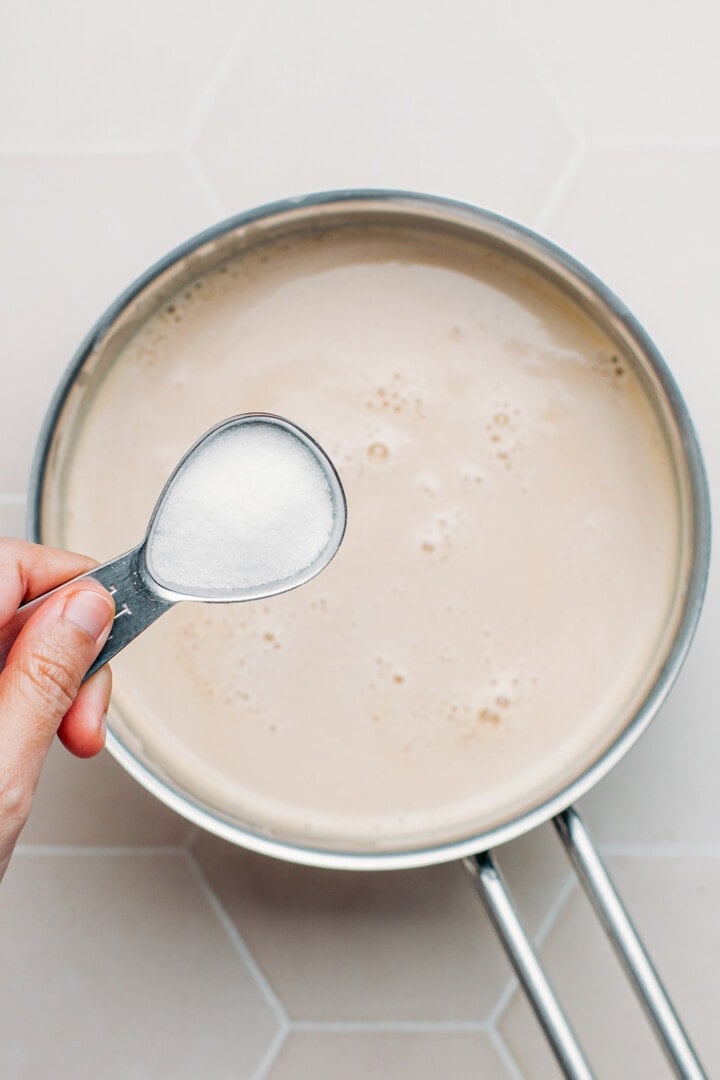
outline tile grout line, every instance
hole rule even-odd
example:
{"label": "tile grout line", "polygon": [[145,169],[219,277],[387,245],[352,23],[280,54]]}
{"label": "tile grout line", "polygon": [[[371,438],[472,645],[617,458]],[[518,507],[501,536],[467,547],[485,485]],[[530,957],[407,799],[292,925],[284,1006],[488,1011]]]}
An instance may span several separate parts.
{"label": "tile grout line", "polygon": [[[520,986],[518,978],[513,974],[501,993],[487,1020],[488,1033],[505,1066],[513,1080],[524,1080],[524,1074],[517,1064],[510,1048],[499,1031],[498,1024]],[[565,879],[538,930],[532,937],[533,945],[540,948],[544,943],[575,889],[577,882],[575,874],[570,872]]]}
{"label": "tile grout line", "polygon": [[280,1028],[286,1032],[289,1028],[289,1020],[285,1009],[243,938],[239,930],[218,898],[191,852],[186,849],[180,849],[211,908],[230,939],[235,949],[247,968],[274,1014]]}
{"label": "tile grout line", "polygon": [[[569,873],[550,907],[537,932],[532,937],[533,944],[537,947],[541,947],[568,901],[577,884],[574,873]],[[487,1023],[495,1029],[515,993],[521,987],[518,978],[513,974],[499,996],[495,1005],[489,1014]]]}
{"label": "tile grout line", "polygon": [[297,1021],[289,1020],[289,1032],[308,1033],[438,1033],[456,1034],[469,1033],[487,1033],[489,1029],[487,1021],[433,1021],[429,1020],[367,1021]]}
{"label": "tile grout line", "polygon": [[544,230],[551,215],[560,205],[575,178],[586,155],[586,144],[581,142],[576,144],[565,165],[561,170],[540,210],[533,220],[533,227],[539,231]]}
{"label": "tile grout line", "polygon": [[94,856],[109,857],[143,855],[147,857],[170,856],[181,859],[189,868],[201,891],[231,942],[273,1014],[277,1025],[275,1033],[250,1080],[263,1080],[277,1057],[288,1036],[290,1026],[285,1010],[250,953],[245,943],[209,885],[196,862],[186,847],[176,846],[155,846],[135,847],[126,845],[104,846],[18,844],[13,855],[21,857],[37,857]]}
{"label": "tile grout line", "polygon": [[522,31],[519,36],[519,43],[540,83],[557,110],[568,131],[576,144],[580,145],[585,141],[587,136],[583,129],[582,124],[574,113],[568,106],[564,96],[547,62],[534,43],[528,36],[526,31]]}
{"label": "tile grout line", "polygon": [[488,1027],[487,1033],[503,1064],[507,1070],[511,1080],[525,1080],[524,1074],[518,1065],[509,1047],[495,1027],[492,1025]]}
{"label": "tile grout line", "polygon": [[251,1080],[265,1080],[268,1074],[278,1057],[287,1040],[290,1029],[286,1020],[285,1022],[279,1025],[278,1029],[265,1052],[262,1056],[257,1068],[251,1077]]}
{"label": "tile grout line", "polygon": [[553,183],[548,195],[533,222],[535,228],[541,231],[545,228],[550,215],[561,202],[577,173],[586,153],[587,137],[574,113],[568,108],[564,97],[548,65],[534,43],[522,32],[520,43],[541,85],[557,110],[574,143],[573,148],[566,162]]}
{"label": "tile grout line", "polygon": [[519,45],[529,59],[532,68],[557,109],[571,134],[578,143],[600,148],[635,149],[660,148],[679,149],[720,148],[720,137],[716,135],[663,136],[648,138],[638,136],[622,138],[612,136],[592,135],[584,128],[583,124],[568,106],[564,94],[556,80],[551,68],[533,40],[528,37],[526,32],[521,31],[518,36]]}
{"label": "tile grout line", "polygon": [[487,1036],[512,1080],[524,1080],[523,1074],[517,1065],[511,1052],[495,1028],[484,1021],[354,1021],[289,1021],[289,1033],[344,1034],[384,1033],[393,1034],[482,1034]]}
{"label": "tile grout line", "polygon": [[577,884],[577,879],[574,872],[570,872],[565,880],[533,939],[536,946],[541,947],[544,943],[568,901]]}
{"label": "tile grout line", "polygon": [[191,112],[180,140],[179,146],[183,152],[190,151],[198,137],[202,127],[218,97],[218,93],[224,84],[227,77],[241,54],[246,43],[252,32],[253,26],[266,5],[266,0],[255,0],[253,7],[243,21],[241,27],[233,39],[225,55],[197,100]]}
{"label": "tile grout line", "polygon": [[265,0],[257,0],[247,16],[225,55],[199,97],[191,113],[181,137],[179,147],[180,156],[200,189],[220,221],[228,216],[228,211],[219,195],[193,151],[194,145],[227,77],[241,54],[248,38],[251,34],[254,23],[265,6]]}
{"label": "tile grout line", "polygon": [[193,152],[192,147],[188,146],[180,150],[180,160],[187,166],[201,193],[207,200],[212,209],[213,213],[217,214],[219,221],[229,216],[228,212],[220,197]]}
{"label": "tile grout line", "polygon": [[503,988],[495,1004],[488,1015],[487,1022],[488,1026],[495,1029],[499,1020],[507,1008],[516,991],[520,988],[520,984],[516,975],[512,974]]}

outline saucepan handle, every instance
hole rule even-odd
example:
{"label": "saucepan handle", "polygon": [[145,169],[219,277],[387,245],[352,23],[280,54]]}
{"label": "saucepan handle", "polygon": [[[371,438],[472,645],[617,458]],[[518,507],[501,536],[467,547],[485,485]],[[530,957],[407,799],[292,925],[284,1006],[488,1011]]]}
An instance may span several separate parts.
{"label": "saucepan handle", "polygon": [[579,878],[654,1028],[664,1050],[677,1075],[685,1080],[706,1080],[706,1074],[646,950],[608,873],[584,823],[576,810],[572,806],[554,818],[554,823],[575,868]]}
{"label": "saucepan handle", "polygon": [[[572,806],[557,816],[554,823],[583,885],[655,1029],[662,1046],[676,1074],[684,1080],[707,1080],[707,1076],[579,814]],[[491,853],[484,853],[465,860],[466,866],[565,1076],[577,1080],[593,1077],[592,1072],[520,921],[511,897],[494,863]]]}
{"label": "saucepan handle", "polygon": [[511,896],[497,868],[490,852],[484,852],[465,859],[464,863],[503,945],[521,984],[565,1076],[573,1080],[592,1080],[593,1073],[521,922]]}

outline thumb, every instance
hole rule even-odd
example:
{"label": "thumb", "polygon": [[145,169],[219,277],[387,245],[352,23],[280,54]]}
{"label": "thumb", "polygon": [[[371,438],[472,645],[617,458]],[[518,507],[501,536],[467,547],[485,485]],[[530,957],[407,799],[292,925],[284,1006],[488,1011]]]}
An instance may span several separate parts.
{"label": "thumb", "polygon": [[63,718],[73,703],[86,673],[110,633],[115,610],[112,598],[102,587],[85,579],[80,587],[64,589],[48,598],[30,618],[13,645],[0,679],[0,740],[6,767],[27,796],[32,797],[47,750]]}

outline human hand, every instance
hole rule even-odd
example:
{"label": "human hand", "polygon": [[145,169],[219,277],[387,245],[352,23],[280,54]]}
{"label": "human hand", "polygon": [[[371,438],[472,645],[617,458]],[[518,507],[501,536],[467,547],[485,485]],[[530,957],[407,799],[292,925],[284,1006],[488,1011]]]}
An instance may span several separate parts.
{"label": "human hand", "polygon": [[[115,611],[112,596],[96,582],[86,578],[47,598],[29,618],[14,643],[0,676],[0,879],[4,873],[21,830],[27,820],[45,757],[56,732],[68,751],[80,757],[91,757],[103,749],[105,738],[105,719],[111,692],[111,674],[106,664],[83,684],[82,679],[110,633]],[[7,624],[20,605],[93,568],[97,564],[84,556],[15,540],[0,540],[0,627]]]}

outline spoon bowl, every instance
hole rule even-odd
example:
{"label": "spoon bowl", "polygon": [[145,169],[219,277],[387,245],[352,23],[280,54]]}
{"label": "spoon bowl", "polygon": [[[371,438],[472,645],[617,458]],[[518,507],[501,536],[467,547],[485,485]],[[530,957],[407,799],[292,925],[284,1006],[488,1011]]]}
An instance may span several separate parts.
{"label": "spoon bowl", "polygon": [[[309,581],[329,564],[342,542],[346,524],[346,500],[338,474],[326,453],[306,432],[285,418],[265,413],[249,413],[232,417],[211,428],[189,449],[172,472],[157,501],[142,541],[135,548],[79,577],[97,580],[114,596],[116,607],[113,629],[86,678],[114,656],[178,601],[221,603],[262,599],[288,591]],[[0,671],[18,634],[32,612],[50,593],[46,593],[21,607],[0,633]]]}

